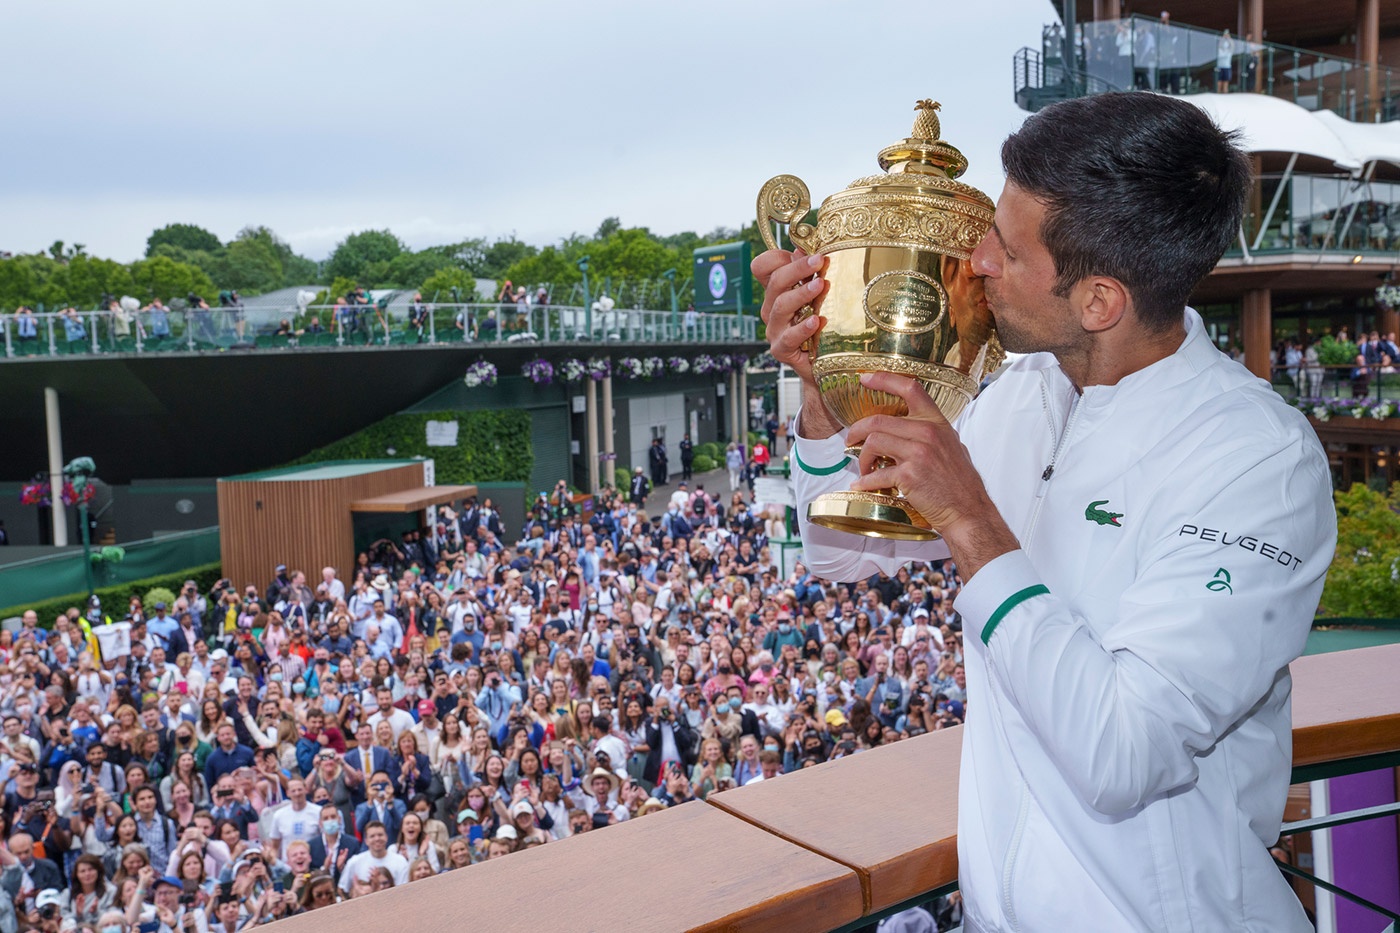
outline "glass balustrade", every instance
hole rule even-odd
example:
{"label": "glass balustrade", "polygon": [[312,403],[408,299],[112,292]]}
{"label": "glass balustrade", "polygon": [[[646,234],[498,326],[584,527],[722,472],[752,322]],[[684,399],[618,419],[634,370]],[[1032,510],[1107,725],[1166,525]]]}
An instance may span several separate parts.
{"label": "glass balustrade", "polygon": [[473,346],[576,343],[670,346],[757,342],[759,322],[756,315],[685,313],[637,309],[534,306],[521,313],[515,305],[439,304],[427,306],[427,315],[413,317],[407,307],[360,306],[352,311],[342,306],[239,311],[227,308],[175,308],[130,312],[68,309],[58,312],[20,314],[0,313],[3,358],[133,353],[248,351],[461,344]]}
{"label": "glass balustrade", "polygon": [[[1261,176],[1257,211],[1245,218],[1244,237],[1251,254],[1333,251],[1362,255],[1400,252],[1400,182],[1370,181],[1345,175],[1275,174]],[[1243,251],[1237,241],[1225,255],[1241,256]],[[1271,216],[1266,212],[1283,185],[1283,190]],[[1259,227],[1267,221],[1261,236]]]}
{"label": "glass balustrade", "polygon": [[[1068,44],[1058,23],[1043,30],[1040,52],[1025,50],[1017,58],[1017,99],[1026,86],[1047,91],[1060,88],[1064,97],[1114,90],[1152,90],[1174,94],[1258,92],[1284,99],[1312,111],[1329,110],[1349,120],[1388,120],[1398,116],[1391,70],[1351,59],[1175,23],[1168,24],[1149,17],[1133,16],[1078,24],[1073,42]],[[1036,103],[1049,102],[1045,95],[1035,95]]]}

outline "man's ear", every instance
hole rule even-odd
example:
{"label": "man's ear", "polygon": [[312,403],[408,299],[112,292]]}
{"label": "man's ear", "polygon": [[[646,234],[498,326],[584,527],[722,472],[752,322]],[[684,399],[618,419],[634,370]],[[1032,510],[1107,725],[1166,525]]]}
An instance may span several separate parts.
{"label": "man's ear", "polygon": [[1084,331],[1095,333],[1106,331],[1116,326],[1131,309],[1131,296],[1121,281],[1109,276],[1089,276],[1076,285],[1071,293],[1070,299],[1080,316]]}

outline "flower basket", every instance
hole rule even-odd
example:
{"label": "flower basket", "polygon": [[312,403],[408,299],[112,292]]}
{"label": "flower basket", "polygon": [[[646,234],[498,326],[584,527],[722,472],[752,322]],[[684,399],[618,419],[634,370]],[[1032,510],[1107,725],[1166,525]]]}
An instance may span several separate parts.
{"label": "flower basket", "polygon": [[536,385],[547,385],[552,383],[555,375],[555,369],[549,361],[542,358],[535,358],[525,363],[522,367],[522,374]]}
{"label": "flower basket", "polygon": [[490,363],[483,360],[474,363],[469,366],[464,376],[464,383],[470,388],[475,388],[483,386],[493,386],[497,383],[498,373],[496,367]]}

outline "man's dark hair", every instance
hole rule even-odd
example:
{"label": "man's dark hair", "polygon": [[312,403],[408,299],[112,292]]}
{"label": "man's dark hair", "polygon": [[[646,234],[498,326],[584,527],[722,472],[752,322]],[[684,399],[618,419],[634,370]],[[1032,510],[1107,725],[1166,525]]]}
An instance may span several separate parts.
{"label": "man's dark hair", "polygon": [[1039,235],[1055,263],[1057,278],[1054,294],[1064,298],[1076,283],[1091,275],[1107,275],[1122,282],[1131,295],[1138,316],[1149,329],[1161,331],[1177,324],[1192,288],[1209,273],[1239,230],[1252,173],[1248,158],[1235,144],[1239,133],[1223,131],[1197,106],[1162,95],[1121,91],[1055,103],[1029,119],[1001,147],[1006,179],[1048,206]]}
{"label": "man's dark hair", "polygon": [[592,727],[606,734],[610,732],[612,723],[610,718],[603,716],[595,716],[591,722]]}

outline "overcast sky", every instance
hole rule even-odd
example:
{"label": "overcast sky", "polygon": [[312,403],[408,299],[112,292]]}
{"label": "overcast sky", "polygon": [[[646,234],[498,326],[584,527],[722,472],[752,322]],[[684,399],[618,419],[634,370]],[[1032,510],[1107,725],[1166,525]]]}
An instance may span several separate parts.
{"label": "overcast sky", "polygon": [[35,252],[58,238],[123,261],[141,257],[148,233],[169,221],[201,224],[227,240],[246,224],[267,224],[303,254],[322,259],[350,231],[389,227],[415,248],[475,236],[510,235],[542,245],[572,232],[592,232],[606,215],[665,234],[747,223],[761,182],[783,171],[804,177],[817,200],[875,169],[874,153],[908,133],[916,98],[941,100],[944,137],[969,155],[968,180],[996,198],[1002,184],[996,147],[1024,118],[1012,100],[1012,55],[1055,16],[1048,0],[922,1],[901,5],[807,0],[803,3],[529,0],[502,2],[246,0],[192,3],[187,0],[8,4],[0,69],[0,250]]}

